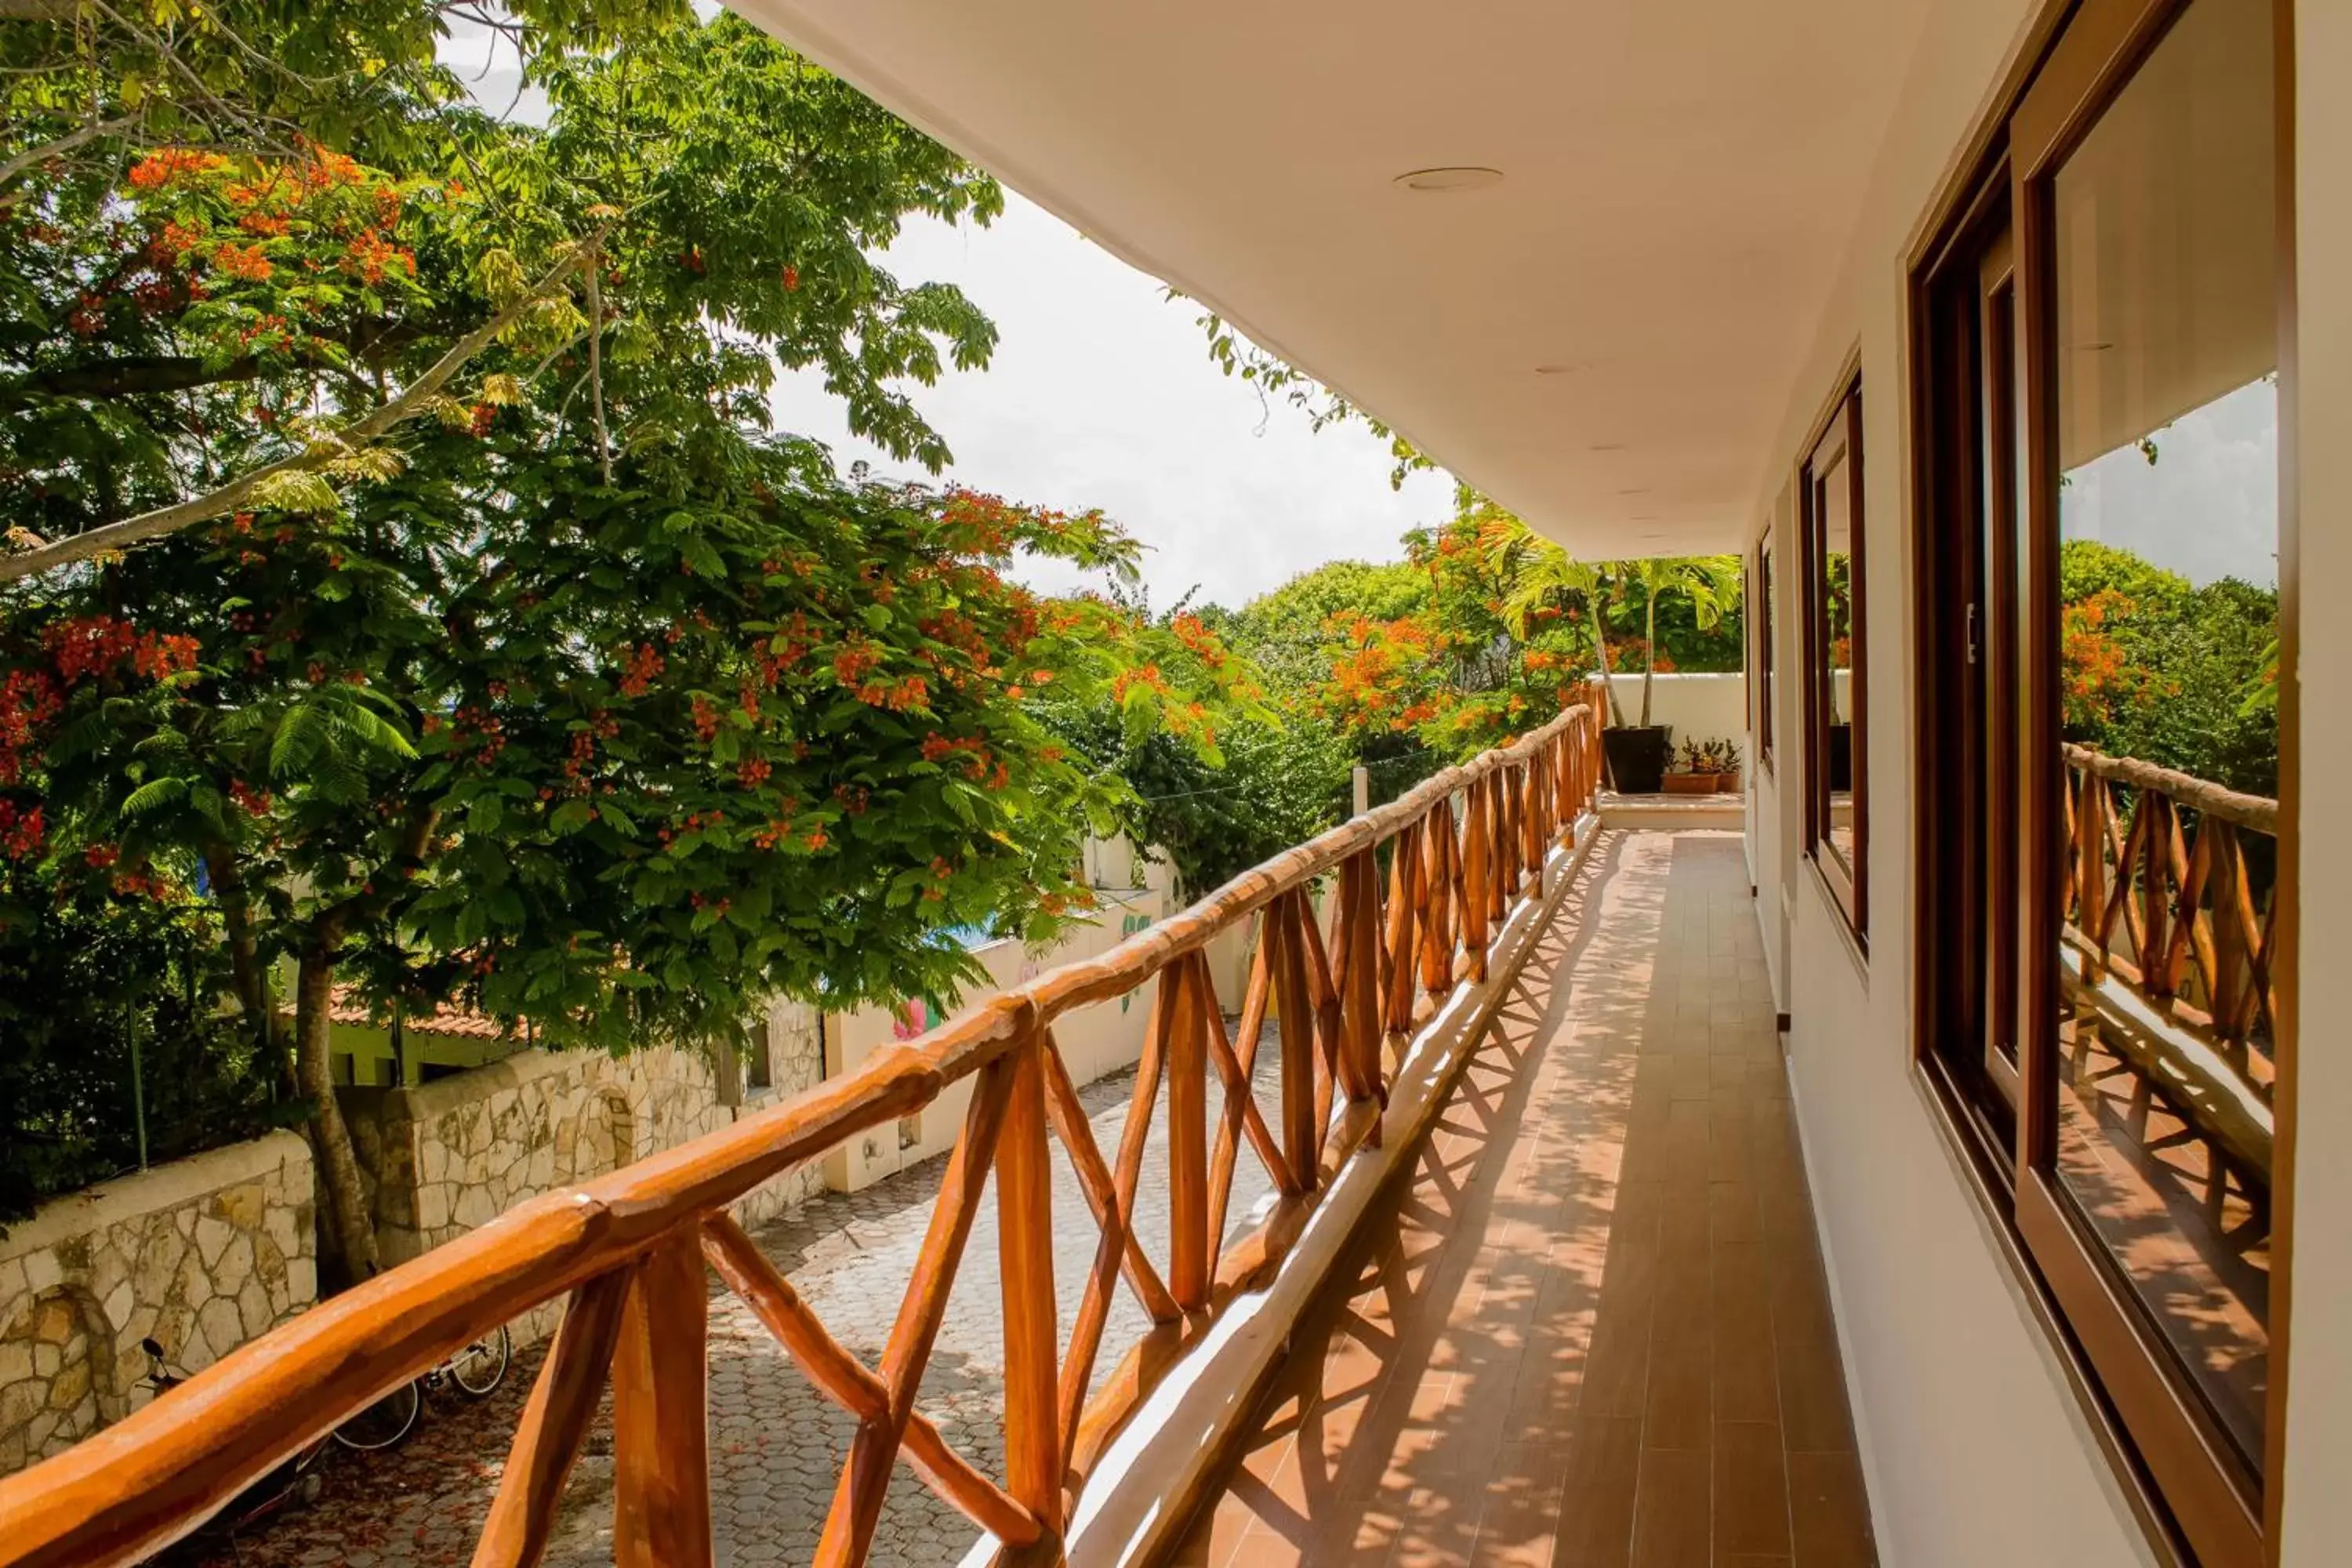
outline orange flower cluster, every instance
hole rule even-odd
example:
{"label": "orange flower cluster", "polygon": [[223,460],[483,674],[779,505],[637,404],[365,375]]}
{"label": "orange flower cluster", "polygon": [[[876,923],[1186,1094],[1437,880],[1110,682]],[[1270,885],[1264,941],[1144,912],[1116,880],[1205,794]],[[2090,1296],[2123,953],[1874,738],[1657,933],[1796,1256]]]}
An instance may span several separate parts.
{"label": "orange flower cluster", "polygon": [[61,714],[64,703],[63,693],[55,679],[44,670],[11,670],[0,687],[0,784],[15,784],[23,776],[27,751],[34,745],[38,733]]}
{"label": "orange flower cluster", "polygon": [[265,816],[271,810],[272,797],[268,792],[256,789],[240,779],[231,779],[226,789],[232,801],[249,815],[257,817]]}
{"label": "orange flower cluster", "polygon": [[395,245],[375,228],[368,228],[352,239],[345,251],[344,267],[371,286],[383,282],[388,266],[396,266],[413,279],[417,269],[412,250]]}
{"label": "orange flower cluster", "polygon": [[[966,777],[976,782],[990,776],[992,757],[985,742],[977,737],[950,739],[933,731],[921,743],[921,754],[927,762],[941,763],[960,755],[967,759],[958,766]],[[1001,776],[1006,773],[1002,763],[995,764],[995,771]]]}
{"label": "orange flower cluster", "polygon": [[868,681],[856,687],[854,693],[862,703],[893,711],[906,711],[928,706],[929,687],[925,678],[910,674],[894,682]]}
{"label": "orange flower cluster", "polygon": [[833,660],[833,668],[836,681],[844,688],[855,689],[864,683],[866,676],[879,664],[881,656],[871,644],[860,639],[853,639],[845,646]]}
{"label": "orange flower cluster", "polygon": [[250,281],[267,281],[274,274],[274,268],[257,244],[241,247],[232,242],[223,241],[212,252],[211,260],[215,267],[230,277]]}
{"label": "orange flower cluster", "polygon": [[164,148],[150,153],[134,164],[129,173],[128,181],[134,189],[145,191],[160,190],[184,174],[209,173],[227,166],[229,160],[217,154],[187,148]]}
{"label": "orange flower cluster", "polygon": [[24,809],[13,801],[0,797],[0,852],[16,860],[22,860],[38,853],[47,840],[43,807],[38,802]]}
{"label": "orange flower cluster", "polygon": [[1168,685],[1157,663],[1147,663],[1139,669],[1120,672],[1112,679],[1113,700],[1123,701],[1129,691],[1139,686],[1164,694],[1168,689]]}
{"label": "orange flower cluster", "polygon": [[642,697],[649,689],[652,681],[667,666],[662,655],[649,644],[640,644],[631,655],[627,668],[618,685],[623,696],[629,698]]}
{"label": "orange flower cluster", "polygon": [[201,646],[193,636],[139,632],[133,624],[100,615],[56,624],[44,632],[44,645],[63,681],[69,686],[89,676],[104,679],[127,661],[138,675],[158,680],[194,668]]}

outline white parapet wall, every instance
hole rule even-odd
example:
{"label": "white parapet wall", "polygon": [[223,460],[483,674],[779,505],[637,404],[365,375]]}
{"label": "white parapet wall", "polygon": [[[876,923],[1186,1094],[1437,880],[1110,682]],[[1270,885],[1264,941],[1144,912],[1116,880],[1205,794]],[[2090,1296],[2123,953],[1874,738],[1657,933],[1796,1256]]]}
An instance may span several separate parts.
{"label": "white parapet wall", "polygon": [[155,1338],[174,1369],[197,1372],[317,1300],[312,1158],[306,1140],[292,1132],[277,1132],[168,1163],[52,1200],[0,1237],[0,1475],[57,1453],[144,1402],[142,1338]]}
{"label": "white parapet wall", "polygon": [[[1670,727],[1675,746],[1688,741],[1728,740],[1739,745],[1745,765],[1748,727],[1746,676],[1742,672],[1661,674],[1654,677],[1651,706],[1652,722]],[[1627,725],[1640,723],[1642,677],[1637,674],[1616,677],[1616,696]]]}

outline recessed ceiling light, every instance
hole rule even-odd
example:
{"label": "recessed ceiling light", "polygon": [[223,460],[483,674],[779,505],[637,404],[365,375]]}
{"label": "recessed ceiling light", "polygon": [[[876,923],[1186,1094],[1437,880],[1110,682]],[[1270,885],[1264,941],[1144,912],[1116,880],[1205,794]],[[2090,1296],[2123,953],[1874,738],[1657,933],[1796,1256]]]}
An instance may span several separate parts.
{"label": "recessed ceiling light", "polygon": [[1629,520],[1637,522],[1647,522],[1659,521],[1655,514],[1635,514]]}
{"label": "recessed ceiling light", "polygon": [[1589,362],[1573,361],[1541,363],[1534,366],[1534,374],[1540,376],[1555,376],[1577,374],[1591,368]]}
{"label": "recessed ceiling light", "polygon": [[2110,351],[2116,346],[2113,342],[2100,341],[2082,342],[2069,345],[2074,351],[2083,353],[2096,353]]}
{"label": "recessed ceiling light", "polygon": [[1620,489],[1617,493],[1622,496],[1634,496],[1651,493],[1650,487],[1633,487]]}
{"label": "recessed ceiling light", "polygon": [[1482,166],[1439,166],[1411,171],[1394,177],[1393,184],[1416,192],[1454,192],[1486,188],[1500,182],[1503,176],[1499,170]]}
{"label": "recessed ceiling light", "polygon": [[1588,450],[1598,453],[1622,452],[1629,449],[1623,443],[1596,443],[1590,446]]}

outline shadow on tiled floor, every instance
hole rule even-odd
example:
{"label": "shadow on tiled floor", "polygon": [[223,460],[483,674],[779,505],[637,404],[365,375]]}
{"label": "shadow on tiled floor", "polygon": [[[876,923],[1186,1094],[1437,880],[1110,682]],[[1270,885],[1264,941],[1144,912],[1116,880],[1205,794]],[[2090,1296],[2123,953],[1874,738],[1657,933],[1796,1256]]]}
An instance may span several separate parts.
{"label": "shadow on tiled floor", "polygon": [[1610,833],[1538,948],[1416,1164],[1370,1221],[1345,1286],[1317,1303],[1239,1465],[1176,1561],[1200,1568],[1263,1563],[1440,1563],[1841,1568],[1874,1562],[1833,1332],[1739,842],[1729,833]]}

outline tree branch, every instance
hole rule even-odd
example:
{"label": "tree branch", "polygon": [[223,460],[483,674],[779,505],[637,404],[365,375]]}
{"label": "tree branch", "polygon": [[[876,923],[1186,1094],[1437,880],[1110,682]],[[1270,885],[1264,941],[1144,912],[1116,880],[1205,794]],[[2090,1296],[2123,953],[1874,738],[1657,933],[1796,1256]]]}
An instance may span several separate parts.
{"label": "tree branch", "polygon": [[0,583],[17,580],[175,532],[192,524],[233,512],[252,498],[268,481],[281,474],[316,470],[379,437],[404,421],[425,412],[442,388],[472,359],[533,306],[563,287],[570,272],[593,257],[611,225],[605,224],[571,248],[538,282],[480,327],[464,336],[402,393],[341,431],[337,444],[316,444],[304,452],[260,467],[202,496],[82,532],[20,555],[0,557]]}
{"label": "tree branch", "polygon": [[41,22],[67,22],[74,19],[78,10],[78,0],[0,0],[0,21]]}
{"label": "tree branch", "polygon": [[194,356],[136,355],[28,374],[0,385],[0,409],[19,407],[39,397],[106,398],[180,391],[217,383],[249,380],[263,373],[259,360],[245,355],[218,368],[208,368],[204,361]]}
{"label": "tree branch", "polygon": [[[90,141],[136,126],[141,117],[135,113],[88,124],[47,142],[18,153],[0,164],[0,186],[5,186],[21,173]],[[0,0],[0,20],[19,19],[11,14],[11,6],[41,3],[41,0]],[[65,8],[70,16],[70,4]]]}
{"label": "tree branch", "polygon": [[604,330],[604,317],[599,278],[602,258],[591,251],[584,273],[590,320],[587,346],[593,396],[594,433],[602,481],[608,489],[613,481],[613,468],[608,439],[602,375],[600,344]]}

